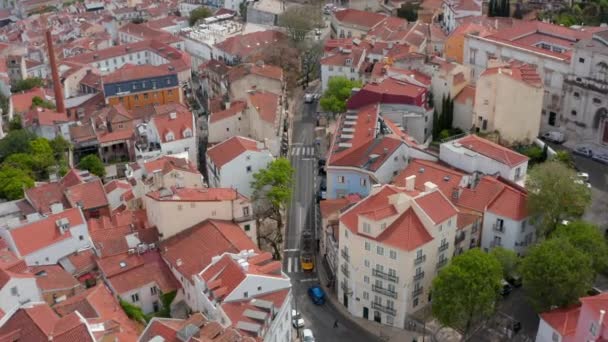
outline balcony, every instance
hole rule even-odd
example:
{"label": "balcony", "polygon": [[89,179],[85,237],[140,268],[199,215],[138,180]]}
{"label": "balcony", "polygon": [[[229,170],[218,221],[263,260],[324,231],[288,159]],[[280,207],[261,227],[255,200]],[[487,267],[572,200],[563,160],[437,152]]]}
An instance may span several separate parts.
{"label": "balcony", "polygon": [[417,265],[421,264],[422,263],[426,260],[426,255],[423,255],[414,259],[414,264]]}
{"label": "balcony", "polygon": [[351,261],[350,260],[350,259],[349,255],[347,251],[343,249],[342,251],[341,249],[341,255],[345,260],[347,262]]}
{"label": "balcony", "polygon": [[412,296],[415,297],[416,297],[422,294],[424,290],[424,288],[422,287],[418,288],[417,288],[412,291]]}
{"label": "balcony", "polygon": [[395,299],[396,299],[398,295],[397,292],[393,291],[389,289],[385,288],[372,284],[372,291],[373,291],[380,294],[391,297]]}
{"label": "balcony", "polygon": [[447,243],[440,245],[438,248],[438,252],[440,253],[448,249],[449,247],[449,243]]}
{"label": "balcony", "polygon": [[392,275],[382,271],[378,269],[372,269],[372,274],[377,277],[397,283],[398,283],[399,280],[397,276]]}
{"label": "balcony", "polygon": [[497,223],[493,224],[493,229],[495,232],[504,233],[504,226],[501,224],[495,224]]}
{"label": "balcony", "polygon": [[437,261],[436,268],[439,269],[447,264],[447,263],[449,259],[445,258],[443,259],[438,262]]}
{"label": "balcony", "polygon": [[340,267],[340,268],[342,272],[345,276],[345,277],[349,278],[350,273],[349,272],[348,268],[346,264],[342,264]]}
{"label": "balcony", "polygon": [[599,92],[603,94],[608,94],[608,84],[607,84],[601,80],[591,79],[593,78],[587,78],[577,77],[574,75],[568,75],[565,80],[565,83],[573,84],[586,89],[591,89],[595,91]]}
{"label": "balcony", "polygon": [[414,281],[417,281],[423,279],[425,274],[424,272],[420,272],[420,273],[415,274],[413,278]]}
{"label": "balcony", "polygon": [[372,309],[375,309],[383,312],[390,315],[395,316],[396,314],[396,310],[392,307],[384,306],[380,303],[374,302],[372,302]]}

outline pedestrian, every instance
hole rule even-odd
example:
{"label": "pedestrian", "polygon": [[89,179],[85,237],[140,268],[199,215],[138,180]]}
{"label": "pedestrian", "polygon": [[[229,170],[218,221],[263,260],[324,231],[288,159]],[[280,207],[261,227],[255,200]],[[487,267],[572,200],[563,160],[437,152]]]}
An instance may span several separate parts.
{"label": "pedestrian", "polygon": [[338,320],[335,320],[334,324],[334,328],[338,328]]}

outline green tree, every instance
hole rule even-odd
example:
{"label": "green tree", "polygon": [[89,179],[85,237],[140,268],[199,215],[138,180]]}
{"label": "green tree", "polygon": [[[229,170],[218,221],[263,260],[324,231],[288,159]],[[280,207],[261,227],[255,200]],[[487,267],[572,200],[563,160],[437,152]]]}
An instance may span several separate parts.
{"label": "green tree", "polygon": [[61,136],[57,135],[54,139],[49,142],[53,152],[54,158],[58,161],[64,160],[68,159],[66,153],[68,153],[71,147],[71,146],[70,142],[65,139]]}
{"label": "green tree", "polygon": [[435,109],[434,107],[433,116],[433,127],[432,132],[433,130],[432,136],[433,134],[433,139],[438,140],[439,138],[440,131],[441,131],[439,114],[436,107]]}
{"label": "green tree", "polygon": [[418,20],[418,11],[420,6],[419,3],[403,3],[400,8],[397,9],[397,17],[403,18],[404,19],[410,22],[414,22]]}
{"label": "green tree", "polygon": [[258,206],[256,216],[258,222],[257,226],[260,227],[260,222],[266,219],[271,219],[275,221],[277,225],[276,229],[266,234],[258,234],[258,245],[260,245],[260,241],[264,240],[270,244],[273,249],[274,258],[280,260],[282,253],[281,247],[283,239],[282,235],[283,225],[283,214],[291,198],[294,169],[287,158],[278,158],[268,164],[266,168],[260,170],[253,175],[253,180],[251,184],[253,191],[253,199],[257,201]]}
{"label": "green tree", "polygon": [[590,191],[584,183],[575,182],[576,176],[575,171],[569,168],[562,163],[554,161],[548,161],[532,168],[529,173],[526,185],[528,192],[528,207],[536,226],[539,236],[549,236],[563,220],[575,220],[581,217],[591,200],[591,196]]}
{"label": "green tree", "polygon": [[313,29],[320,26],[321,19],[320,15],[320,11],[316,10],[313,6],[304,6],[296,5],[288,8],[278,17],[278,25],[286,29],[288,37],[294,42],[301,42],[305,40],[308,33]]}
{"label": "green tree", "polygon": [[9,121],[9,131],[18,130],[19,130],[23,129],[21,117],[19,115],[15,115],[12,120]]}
{"label": "green tree", "polygon": [[105,168],[103,163],[97,155],[93,154],[89,154],[81,159],[78,165],[79,169],[84,169],[99,177],[103,177],[105,174]]}
{"label": "green tree", "polygon": [[477,249],[472,249],[456,257],[445,267],[433,281],[432,288],[433,300],[432,311],[434,316],[444,325],[459,329],[463,335],[463,341],[468,338],[476,323],[491,316],[495,311],[501,285],[502,273],[501,265],[494,257]]}
{"label": "green tree", "polygon": [[496,0],[490,0],[489,2],[488,13],[488,17],[492,17],[496,16]]}
{"label": "green tree", "polygon": [[0,163],[8,156],[12,154],[19,153],[28,153],[30,150],[30,141],[34,139],[35,135],[25,130],[14,130],[8,132],[4,138],[0,140]]}
{"label": "green tree", "polygon": [[321,108],[326,111],[334,113],[342,113],[346,111],[346,102],[350,96],[353,88],[358,88],[362,85],[360,81],[352,81],[345,77],[340,76],[336,77],[333,77],[329,80],[327,89],[320,100]]}
{"label": "green tree", "polygon": [[574,168],[574,161],[571,154],[566,150],[561,150],[556,152],[556,154],[551,159],[562,163],[565,165],[570,168]]}
{"label": "green tree", "polygon": [[15,93],[30,90],[37,87],[43,87],[44,85],[44,80],[40,78],[36,77],[31,77],[33,78],[28,78],[20,80],[19,80],[15,83],[11,89],[12,92]]}
{"label": "green tree", "polygon": [[593,268],[596,273],[606,273],[608,270],[608,246],[603,236],[600,232],[598,227],[591,223],[583,221],[574,221],[566,225],[562,225],[554,232],[553,236],[557,238],[563,238],[568,240],[575,248],[591,257],[593,264]]}
{"label": "green tree", "polygon": [[212,12],[206,7],[202,6],[191,11],[189,19],[189,24],[191,27],[195,25],[198,21],[206,18],[212,16]]}
{"label": "green tree", "polygon": [[14,200],[23,198],[24,194],[24,190],[34,186],[34,179],[31,178],[27,171],[9,166],[2,166],[0,169],[0,197],[9,200]]}
{"label": "green tree", "polygon": [[520,260],[516,253],[512,250],[508,250],[502,247],[496,247],[491,250],[490,254],[501,264],[503,272],[503,278],[506,279],[517,274],[519,264]]}
{"label": "green tree", "polygon": [[5,95],[0,93],[0,109],[2,110],[2,114],[6,116],[9,112],[9,97],[5,96]]}
{"label": "green tree", "polygon": [[531,248],[527,256],[522,260],[521,272],[524,288],[528,299],[538,313],[556,306],[560,307],[573,304],[591,288],[594,275],[591,257],[573,246],[567,238],[554,238],[543,242]]}
{"label": "green tree", "polygon": [[32,108],[40,107],[50,109],[55,109],[55,105],[50,101],[45,100],[38,96],[34,96],[32,99],[31,109]]}
{"label": "green tree", "polygon": [[245,0],[240,3],[239,8],[240,15],[245,23],[247,20],[247,16],[248,2]]}

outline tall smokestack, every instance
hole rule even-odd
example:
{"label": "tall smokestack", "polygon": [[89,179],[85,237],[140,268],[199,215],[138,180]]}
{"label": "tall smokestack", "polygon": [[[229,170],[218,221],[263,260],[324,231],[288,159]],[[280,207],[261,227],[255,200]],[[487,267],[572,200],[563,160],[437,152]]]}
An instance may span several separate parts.
{"label": "tall smokestack", "polygon": [[51,68],[52,78],[55,98],[56,104],[57,112],[61,113],[65,113],[65,107],[63,93],[56,62],[56,57],[54,51],[51,32],[50,29],[46,31],[46,39],[50,64]]}

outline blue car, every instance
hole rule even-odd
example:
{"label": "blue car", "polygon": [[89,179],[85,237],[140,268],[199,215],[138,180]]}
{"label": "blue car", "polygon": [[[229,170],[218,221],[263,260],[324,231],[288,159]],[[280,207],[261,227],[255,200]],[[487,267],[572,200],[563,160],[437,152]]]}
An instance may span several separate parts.
{"label": "blue car", "polygon": [[322,288],[318,285],[312,285],[308,290],[308,294],[311,299],[312,299],[313,303],[317,305],[321,305],[325,303],[325,293]]}

